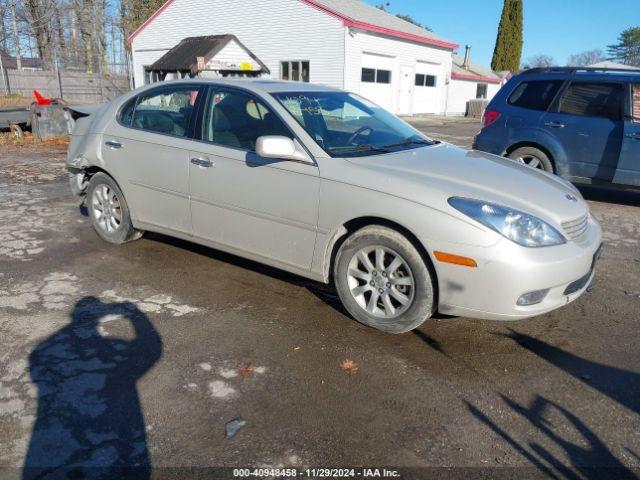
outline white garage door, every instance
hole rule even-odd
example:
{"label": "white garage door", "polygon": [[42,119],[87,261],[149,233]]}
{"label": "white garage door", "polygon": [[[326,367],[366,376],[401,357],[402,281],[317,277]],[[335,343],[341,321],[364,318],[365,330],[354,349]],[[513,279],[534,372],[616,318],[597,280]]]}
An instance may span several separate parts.
{"label": "white garage door", "polygon": [[360,89],[360,94],[364,97],[381,106],[389,110],[393,109],[393,82],[394,58],[385,56],[368,53],[362,53],[362,67]]}
{"label": "white garage door", "polygon": [[443,88],[444,80],[442,65],[433,64],[421,62],[417,62],[415,80],[413,113],[417,114],[422,113],[434,114],[438,112],[439,95]]}

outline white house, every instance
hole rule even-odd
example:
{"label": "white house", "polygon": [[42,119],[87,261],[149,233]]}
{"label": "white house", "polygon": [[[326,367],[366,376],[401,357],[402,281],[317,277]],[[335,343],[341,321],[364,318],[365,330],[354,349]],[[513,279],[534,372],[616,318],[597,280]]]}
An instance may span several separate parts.
{"label": "white house", "polygon": [[[128,38],[132,47],[135,86],[145,84],[145,72],[171,49],[188,37],[220,35],[233,35],[265,67],[263,71],[273,78],[321,83],[358,93],[398,114],[444,114],[452,96],[448,94],[448,84],[452,75],[452,53],[458,45],[419,27],[357,0],[169,0]],[[245,64],[248,70],[249,61],[238,61]],[[146,81],[152,80],[147,73]]]}
{"label": "white house", "polygon": [[446,109],[447,115],[465,115],[468,110],[468,102],[471,100],[483,100],[490,101],[498,91],[506,80],[508,76],[498,74],[490,69],[470,60],[470,47],[466,46],[465,56],[453,55],[453,59],[450,86],[449,84],[447,103]]}

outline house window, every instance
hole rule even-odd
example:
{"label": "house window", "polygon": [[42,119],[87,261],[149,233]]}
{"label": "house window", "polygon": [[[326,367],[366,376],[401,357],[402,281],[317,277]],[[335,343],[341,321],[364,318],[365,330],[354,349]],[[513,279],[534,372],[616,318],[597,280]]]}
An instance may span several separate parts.
{"label": "house window", "polygon": [[307,83],[310,81],[310,61],[281,61],[281,80],[299,81]]}
{"label": "house window", "polygon": [[370,83],[391,84],[391,71],[387,70],[366,68],[362,68],[361,81],[366,83]]}
{"label": "house window", "polygon": [[147,66],[144,67],[144,75],[143,84],[146,85],[152,83],[152,73],[148,68]]}
{"label": "house window", "polygon": [[487,99],[487,95],[488,85],[486,84],[477,84],[476,95],[476,99]]}
{"label": "house window", "polygon": [[415,79],[415,86],[435,87],[436,85],[436,76],[423,74],[416,74]]}

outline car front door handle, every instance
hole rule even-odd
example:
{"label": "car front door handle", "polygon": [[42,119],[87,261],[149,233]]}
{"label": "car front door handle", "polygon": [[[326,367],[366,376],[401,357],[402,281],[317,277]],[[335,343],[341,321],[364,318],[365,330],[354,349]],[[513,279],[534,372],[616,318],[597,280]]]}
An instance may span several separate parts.
{"label": "car front door handle", "polygon": [[110,141],[106,141],[105,144],[106,145],[113,149],[118,149],[122,148],[122,144],[119,142],[115,140],[108,140]]}
{"label": "car front door handle", "polygon": [[212,166],[213,164],[211,160],[204,158],[199,158],[195,157],[197,158],[191,158],[191,163],[200,167],[208,168]]}
{"label": "car front door handle", "polygon": [[558,122],[550,121],[552,122],[548,122],[544,123],[544,125],[552,128],[563,128],[566,126],[563,124]]}

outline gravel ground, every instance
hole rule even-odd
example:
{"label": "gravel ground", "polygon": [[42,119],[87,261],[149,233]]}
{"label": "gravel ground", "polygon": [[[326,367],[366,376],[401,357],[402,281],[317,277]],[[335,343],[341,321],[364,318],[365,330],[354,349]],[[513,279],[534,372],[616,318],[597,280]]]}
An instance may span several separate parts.
{"label": "gravel ground", "polygon": [[[6,148],[0,158],[0,478],[34,478],[44,466],[45,478],[151,478],[173,477],[232,478],[232,473],[206,469],[210,467],[400,467],[404,478],[636,478],[640,471],[640,195],[585,190],[594,213],[604,226],[606,246],[592,290],[571,305],[537,318],[513,323],[478,321],[462,318],[435,318],[412,333],[394,336],[366,328],[344,314],[332,289],[230,255],[150,233],[141,240],[118,248],[104,243],[93,233],[85,213],[67,191],[61,147],[20,149]],[[479,126],[477,120],[425,118],[411,120],[429,135],[466,146]],[[122,464],[135,468],[123,474],[111,469]],[[224,434],[239,427],[232,439]]]}

